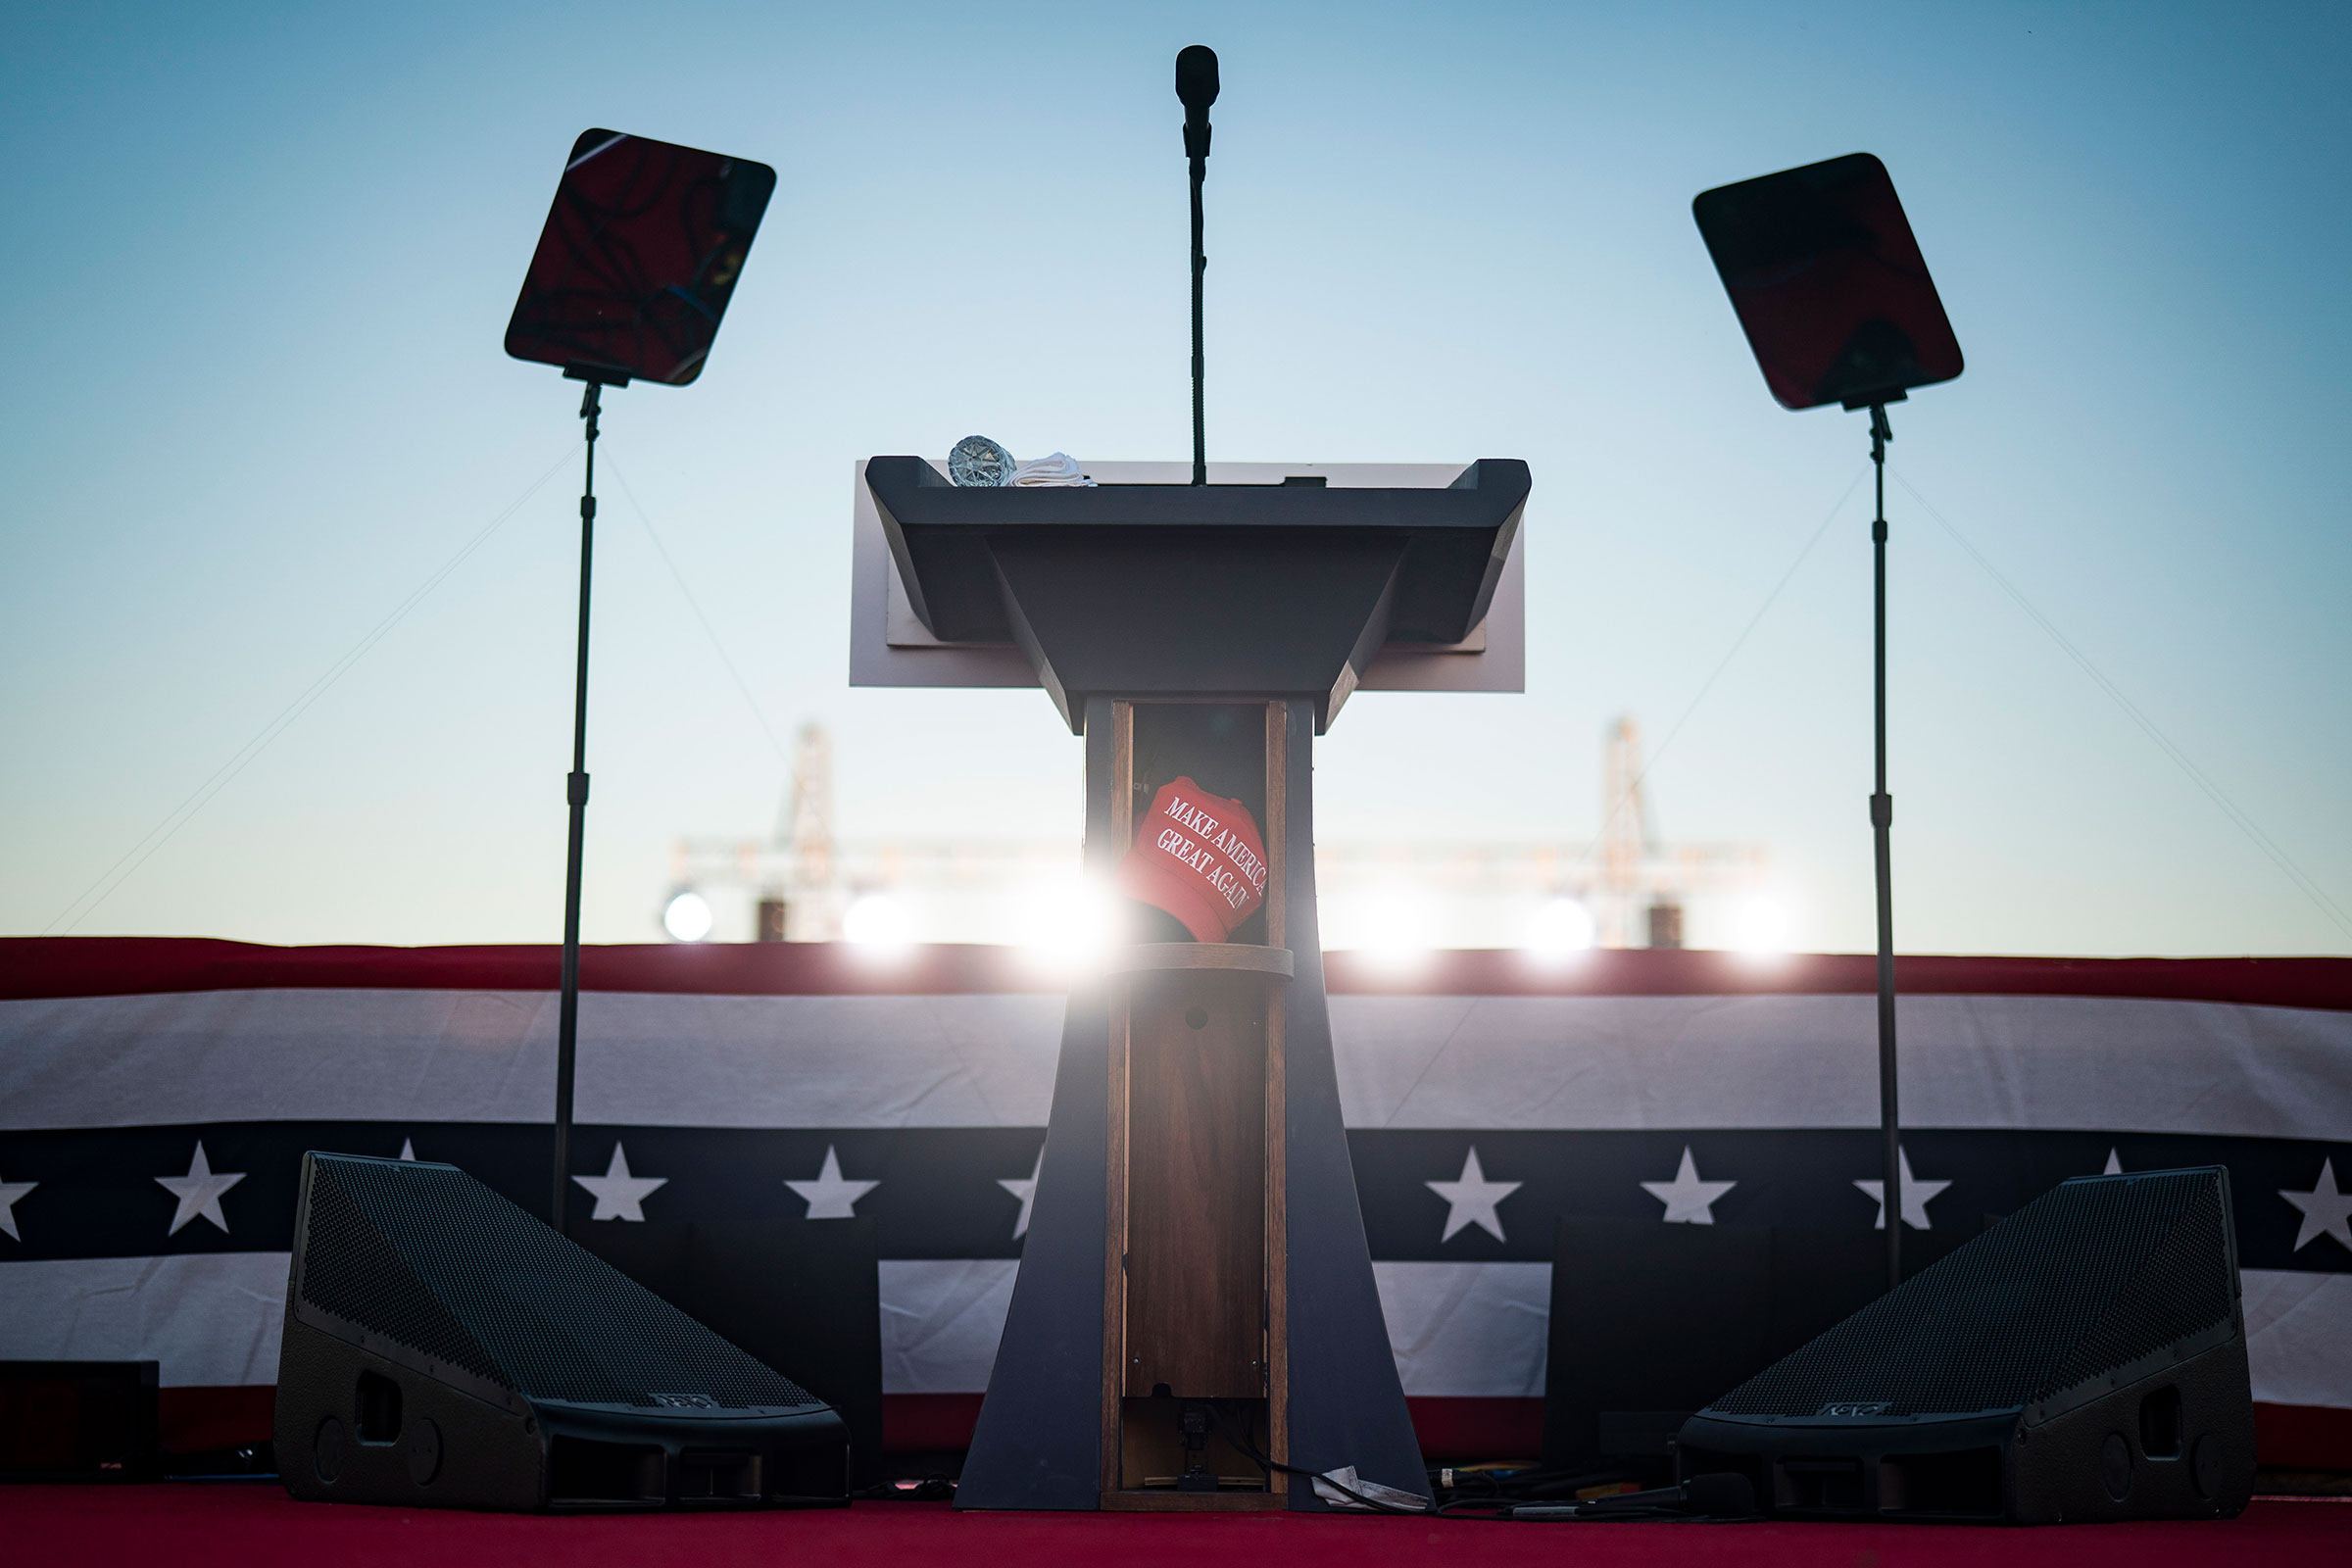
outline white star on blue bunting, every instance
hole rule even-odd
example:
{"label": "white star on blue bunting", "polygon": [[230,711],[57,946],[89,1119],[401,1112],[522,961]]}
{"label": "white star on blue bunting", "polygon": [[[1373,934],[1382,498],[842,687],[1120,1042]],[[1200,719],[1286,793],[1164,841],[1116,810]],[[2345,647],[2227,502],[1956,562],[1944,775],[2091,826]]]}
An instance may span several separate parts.
{"label": "white star on blue bunting", "polygon": [[1640,1187],[1667,1205],[1663,1222],[1713,1225],[1711,1205],[1738,1185],[1736,1181],[1703,1181],[1699,1179],[1690,1147],[1685,1146],[1677,1174],[1671,1182],[1640,1182]]}
{"label": "white star on blue bunting", "polygon": [[40,1184],[36,1182],[12,1183],[0,1182],[0,1229],[13,1239],[23,1241],[13,1211],[15,1203],[29,1194]]}
{"label": "white star on blue bunting", "polygon": [[[1907,1150],[1898,1147],[1898,1166],[1901,1200],[1902,1223],[1924,1231],[1933,1227],[1925,1205],[1952,1184],[1949,1180],[1922,1180],[1914,1176],[1908,1161]],[[1880,1206],[1875,1228],[1886,1229],[1886,1203],[1883,1179],[1856,1179],[1852,1184],[1872,1199]]]}
{"label": "white star on blue bunting", "polygon": [[855,1218],[855,1202],[881,1184],[876,1180],[852,1181],[844,1178],[834,1146],[828,1145],[819,1174],[813,1181],[786,1180],[784,1184],[808,1202],[807,1219]]}
{"label": "white star on blue bunting", "polygon": [[2295,1251],[2324,1236],[2330,1237],[2348,1249],[2352,1249],[2352,1196],[2339,1191],[2332,1167],[2332,1158],[2325,1158],[2313,1190],[2301,1193],[2280,1189],[2279,1196],[2299,1210],[2303,1216],[2294,1247]]}
{"label": "white star on blue bunting", "polygon": [[230,1229],[220,1202],[221,1196],[245,1179],[245,1173],[215,1173],[211,1168],[203,1144],[200,1140],[196,1143],[188,1173],[181,1177],[158,1177],[153,1179],[176,1198],[177,1207],[168,1234],[174,1234],[197,1217],[202,1217],[226,1234]]}
{"label": "white star on blue bunting", "polygon": [[1460,1178],[1452,1181],[1428,1181],[1423,1184],[1448,1203],[1448,1211],[1440,1244],[1473,1223],[1500,1242],[1506,1239],[1496,1208],[1499,1201],[1520,1187],[1522,1182],[1490,1182],[1485,1176],[1474,1145],[1467,1152]]}
{"label": "white star on blue bunting", "polygon": [[642,1223],[645,1218],[642,1209],[643,1200],[667,1182],[667,1178],[639,1177],[631,1173],[622,1144],[616,1141],[606,1173],[601,1176],[572,1175],[571,1180],[596,1198],[591,1221],[616,1220]]}
{"label": "white star on blue bunting", "polygon": [[1041,1174],[1044,1150],[1042,1144],[1032,1171],[1027,1178],[1000,1178],[997,1183],[1019,1200],[1019,1212],[1012,1233],[1013,1240],[1022,1239],[1029,1227],[1037,1183]]}

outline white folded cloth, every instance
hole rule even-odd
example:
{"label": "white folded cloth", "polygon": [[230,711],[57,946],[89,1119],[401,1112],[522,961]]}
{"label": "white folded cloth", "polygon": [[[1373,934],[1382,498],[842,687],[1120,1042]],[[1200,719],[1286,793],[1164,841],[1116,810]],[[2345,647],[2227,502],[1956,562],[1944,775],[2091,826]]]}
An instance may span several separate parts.
{"label": "white folded cloth", "polygon": [[1018,464],[1009,482],[1013,486],[1094,486],[1097,482],[1082,472],[1078,464],[1064,453],[1056,452],[1046,457]]}

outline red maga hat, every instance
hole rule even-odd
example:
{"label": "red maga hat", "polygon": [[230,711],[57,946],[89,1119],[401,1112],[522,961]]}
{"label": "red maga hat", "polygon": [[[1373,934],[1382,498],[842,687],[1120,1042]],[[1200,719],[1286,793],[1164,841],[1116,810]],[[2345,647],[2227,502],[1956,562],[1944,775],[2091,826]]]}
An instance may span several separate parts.
{"label": "red maga hat", "polygon": [[1262,905],[1268,873],[1258,828],[1243,803],[1209,795],[1188,777],[1180,777],[1158,791],[1120,868],[1121,891],[1129,897],[1161,909],[1178,919],[1198,942],[1222,942]]}

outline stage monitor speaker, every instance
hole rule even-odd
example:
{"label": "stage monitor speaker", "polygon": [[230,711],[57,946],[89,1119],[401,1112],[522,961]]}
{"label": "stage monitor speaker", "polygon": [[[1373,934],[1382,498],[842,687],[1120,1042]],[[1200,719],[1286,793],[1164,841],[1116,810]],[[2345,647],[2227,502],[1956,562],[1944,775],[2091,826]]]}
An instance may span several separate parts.
{"label": "stage monitor speaker", "polygon": [[160,1475],[158,1361],[49,1361],[0,1360],[0,1482],[152,1481]]}
{"label": "stage monitor speaker", "polygon": [[310,1152],[303,1161],[275,1410],[274,1443],[282,1482],[297,1498],[527,1511],[846,1504],[849,1491],[847,1431],[833,1409],[454,1166]]}
{"label": "stage monitor speaker", "polygon": [[1766,1510],[1785,1517],[2060,1521],[2234,1517],[2252,1494],[2255,1435],[2227,1170],[2208,1168],[2081,1178],[2066,1182],[1697,1413],[1680,1431],[1678,1461],[1684,1476],[1734,1470],[1747,1475]]}

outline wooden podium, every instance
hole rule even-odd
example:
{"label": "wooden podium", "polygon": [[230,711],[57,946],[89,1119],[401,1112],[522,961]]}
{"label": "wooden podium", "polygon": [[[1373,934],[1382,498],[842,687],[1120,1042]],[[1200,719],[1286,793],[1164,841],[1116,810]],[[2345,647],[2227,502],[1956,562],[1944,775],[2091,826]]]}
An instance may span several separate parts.
{"label": "wooden podium", "polygon": [[[1111,879],[1157,789],[1181,775],[1247,806],[1263,830],[1265,903],[1224,942],[1128,945],[1072,993],[1024,1257],[958,1496],[958,1506],[1142,1509],[1320,1508],[1312,1489],[1254,1457],[1319,1472],[1352,1464],[1362,1478],[1426,1494],[1427,1485],[1375,1290],[1333,1073],[1312,876],[1311,742],[1389,650],[1455,663],[1410,684],[1516,690],[1516,597],[1500,595],[1530,481],[1524,463],[1486,460],[1438,484],[1331,484],[1332,471],[1251,483],[1107,483],[1095,488],[956,489],[920,458],[873,458],[860,475],[860,615],[888,650],[854,649],[854,677],[925,653],[961,656],[921,684],[1041,684],[1086,743],[1089,872]],[[1507,641],[1511,668],[1477,662]]]}

